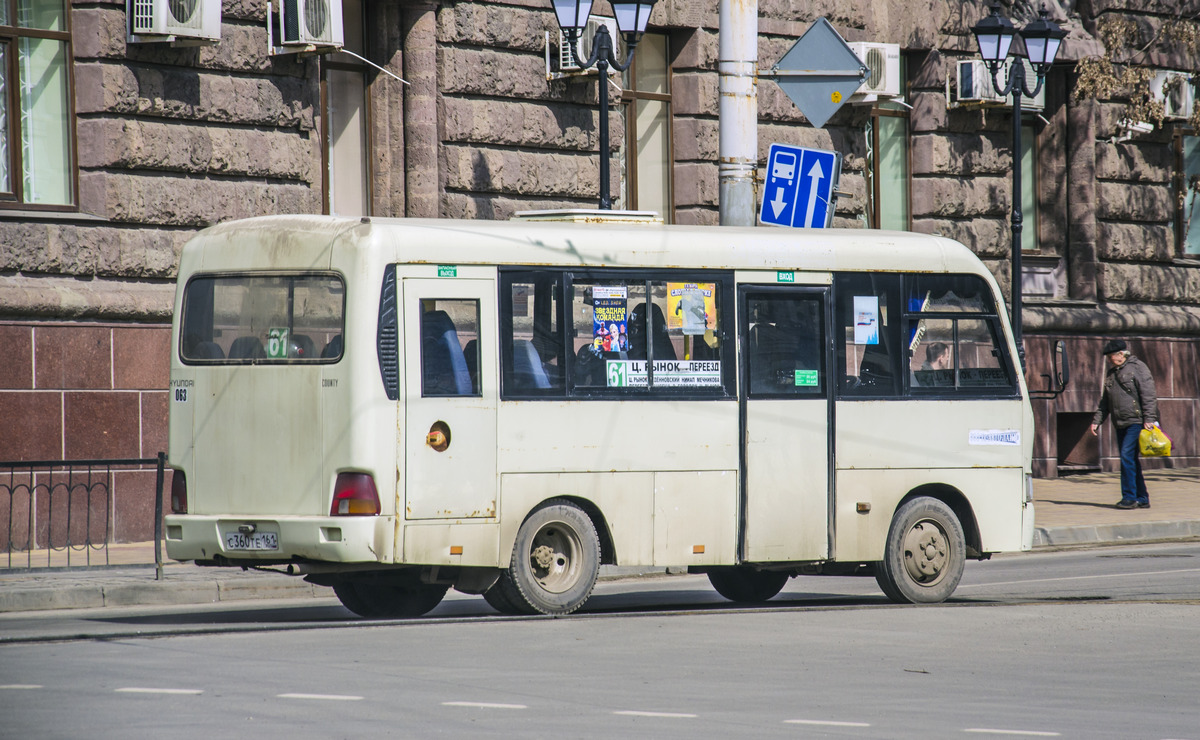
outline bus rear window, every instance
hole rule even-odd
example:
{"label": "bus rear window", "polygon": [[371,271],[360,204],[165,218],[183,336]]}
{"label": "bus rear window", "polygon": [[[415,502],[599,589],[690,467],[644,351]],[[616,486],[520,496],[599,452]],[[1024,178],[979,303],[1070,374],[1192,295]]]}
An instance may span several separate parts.
{"label": "bus rear window", "polygon": [[337,274],[309,274],[287,275],[266,275],[198,276],[189,281],[185,289],[180,332],[180,356],[183,362],[209,364],[282,364],[336,362],[343,354],[344,308],[344,282]]}

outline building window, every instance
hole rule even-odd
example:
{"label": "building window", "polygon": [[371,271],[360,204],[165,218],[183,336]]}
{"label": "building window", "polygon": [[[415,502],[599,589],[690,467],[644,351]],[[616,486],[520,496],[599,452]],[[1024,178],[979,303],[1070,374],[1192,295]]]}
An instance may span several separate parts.
{"label": "building window", "polygon": [[672,178],[673,166],[669,53],[668,38],[665,34],[646,33],[637,47],[632,64],[624,74],[621,99],[626,133],[626,151],[622,166],[621,188],[618,208],[657,211],[668,224],[673,218]]}
{"label": "building window", "polygon": [[[324,58],[322,86],[325,117],[325,135],[324,150],[326,166],[325,212],[336,215],[354,217],[371,215],[371,197],[369,160],[370,134],[368,126],[369,106],[367,95],[368,67],[355,57],[344,53],[332,53]],[[364,57],[364,19],[361,0],[343,0],[344,36],[344,49]]]}
{"label": "building window", "polygon": [[73,205],[75,200],[75,176],[73,143],[74,119],[70,79],[71,59],[68,17],[64,0],[0,0],[0,207],[60,207]]}
{"label": "building window", "polygon": [[1038,159],[1037,154],[1037,133],[1034,126],[1023,123],[1021,135],[1021,202],[1022,220],[1021,247],[1024,252],[1039,251],[1038,226],[1039,221],[1037,190],[1038,181],[1037,176]]}
{"label": "building window", "polygon": [[1197,192],[1200,188],[1200,136],[1190,135],[1181,135],[1176,137],[1176,175],[1174,184],[1176,211],[1176,243],[1178,251],[1181,256],[1194,259],[1200,256],[1200,199]]}
{"label": "building window", "polygon": [[[911,226],[909,128],[908,108],[897,103],[881,101],[873,108],[866,130],[867,158],[867,190],[869,227],[878,229],[909,230]],[[901,80],[906,80],[906,60],[901,57]]]}

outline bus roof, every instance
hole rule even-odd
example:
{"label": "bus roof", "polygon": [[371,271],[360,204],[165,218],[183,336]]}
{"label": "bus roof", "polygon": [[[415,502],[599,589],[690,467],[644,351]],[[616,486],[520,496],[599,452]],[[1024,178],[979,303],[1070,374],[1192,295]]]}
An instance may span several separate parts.
{"label": "bus roof", "polygon": [[184,261],[191,272],[207,269],[318,269],[328,265],[332,249],[364,250],[390,262],[414,264],[469,264],[571,267],[631,267],[708,269],[840,271],[891,270],[988,274],[986,269],[972,251],[951,239],[915,233],[861,229],[795,229],[752,227],[720,227],[643,224],[371,218],[357,219],[312,215],[306,216],[270,216],[227,222],[204,230],[185,247]]}

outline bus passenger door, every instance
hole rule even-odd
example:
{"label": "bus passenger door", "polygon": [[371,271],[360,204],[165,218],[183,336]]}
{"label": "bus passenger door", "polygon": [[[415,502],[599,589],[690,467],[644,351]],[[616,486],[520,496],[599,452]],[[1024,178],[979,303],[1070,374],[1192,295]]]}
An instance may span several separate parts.
{"label": "bus passenger door", "polygon": [[405,518],[409,520],[486,518],[496,516],[496,471],[497,351],[494,280],[478,279],[404,279],[403,288],[404,390],[400,409],[402,474],[405,490]]}
{"label": "bus passenger door", "polygon": [[739,294],[741,323],[741,398],[744,448],[742,561],[752,562],[817,560],[829,557],[829,472],[831,455],[829,429],[830,356],[827,347],[827,287],[743,286]]}

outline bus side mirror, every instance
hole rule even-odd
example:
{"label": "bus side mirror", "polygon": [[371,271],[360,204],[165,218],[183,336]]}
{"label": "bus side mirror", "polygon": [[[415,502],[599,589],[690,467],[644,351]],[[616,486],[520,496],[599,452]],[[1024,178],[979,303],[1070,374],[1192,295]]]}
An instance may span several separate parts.
{"label": "bus side mirror", "polygon": [[1069,382],[1069,361],[1064,340],[1055,340],[1052,352],[1052,372],[1040,375],[1046,380],[1046,389],[1030,391],[1030,398],[1052,399],[1057,397],[1064,392]]}

